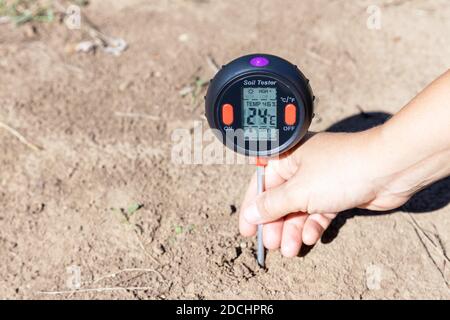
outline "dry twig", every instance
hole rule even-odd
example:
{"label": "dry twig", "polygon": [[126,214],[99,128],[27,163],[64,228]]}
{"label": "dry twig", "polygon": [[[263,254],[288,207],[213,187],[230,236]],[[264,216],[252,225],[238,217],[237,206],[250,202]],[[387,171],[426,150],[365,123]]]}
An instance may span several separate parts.
{"label": "dry twig", "polygon": [[165,279],[162,274],[158,271],[153,269],[143,268],[130,268],[128,269],[124,269],[117,272],[108,274],[100,277],[92,282],[92,284],[94,284],[99,282],[107,278],[114,278],[120,274],[122,273],[129,272],[143,272],[145,273],[150,272],[155,273],[159,276],[164,280]]}
{"label": "dry twig", "polygon": [[19,141],[31,149],[35,151],[39,151],[44,149],[43,148],[34,144],[30,142],[21,134],[16,130],[4,123],[0,121],[0,128],[2,128],[6,130],[11,134],[16,137]]}
{"label": "dry twig", "polygon": [[119,291],[130,291],[147,290],[151,290],[155,288],[151,287],[105,287],[103,288],[95,288],[77,289],[73,290],[57,291],[40,291],[37,293],[42,294],[51,295],[70,294],[80,293],[93,292],[98,292]]}

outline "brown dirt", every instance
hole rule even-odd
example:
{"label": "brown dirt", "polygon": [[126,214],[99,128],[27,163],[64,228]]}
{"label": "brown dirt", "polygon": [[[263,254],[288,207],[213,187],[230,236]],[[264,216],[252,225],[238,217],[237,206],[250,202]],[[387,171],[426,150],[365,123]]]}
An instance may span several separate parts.
{"label": "brown dirt", "polygon": [[[259,270],[254,259],[254,239],[242,239],[238,234],[236,213],[253,167],[246,165],[176,165],[170,162],[172,129],[192,126],[193,121],[202,120],[203,100],[180,96],[179,91],[198,77],[209,79],[214,73],[206,62],[209,55],[220,64],[247,53],[259,51],[280,55],[298,64],[309,77],[319,102],[312,130],[323,130],[363,110],[394,113],[426,84],[450,67],[450,7],[446,0],[376,1],[382,9],[382,30],[376,31],[366,28],[367,8],[373,1],[283,1],[283,7],[276,1],[110,1],[92,1],[85,11],[105,33],[125,38],[131,47],[118,58],[99,52],[92,54],[75,54],[68,49],[84,38],[78,31],[70,31],[63,24],[37,25],[37,35],[24,28],[0,24],[0,119],[45,150],[36,152],[26,147],[5,130],[0,129],[1,162],[0,215],[0,298],[148,298],[289,298],[450,298],[450,268],[448,257],[450,250],[450,183],[448,179],[421,194],[402,210],[382,215],[353,211],[342,214],[320,243],[297,259],[287,259],[272,251],[267,258],[267,271]],[[70,266],[79,266],[83,288],[142,287],[147,289],[47,294],[42,291],[66,291]],[[143,203],[143,207],[126,220],[121,212],[134,203]],[[114,112],[130,112],[155,116],[161,119],[119,117]],[[373,277],[380,277],[379,288],[371,282]],[[102,277],[123,270],[113,277]]]}

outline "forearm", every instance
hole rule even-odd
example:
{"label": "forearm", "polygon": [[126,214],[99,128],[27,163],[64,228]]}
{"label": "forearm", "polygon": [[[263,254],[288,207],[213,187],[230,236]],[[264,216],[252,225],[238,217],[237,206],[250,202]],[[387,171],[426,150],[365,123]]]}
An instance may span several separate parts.
{"label": "forearm", "polygon": [[431,84],[419,94],[398,113],[378,129],[379,140],[377,140],[378,149],[383,151],[377,155],[382,161],[381,167],[394,185],[409,186],[405,193],[412,193],[450,174],[450,71],[447,72]]}

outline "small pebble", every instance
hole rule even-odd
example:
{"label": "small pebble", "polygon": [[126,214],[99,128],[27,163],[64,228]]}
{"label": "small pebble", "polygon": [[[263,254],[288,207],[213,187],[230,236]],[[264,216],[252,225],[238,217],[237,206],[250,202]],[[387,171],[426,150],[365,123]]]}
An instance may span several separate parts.
{"label": "small pebble", "polygon": [[25,34],[28,38],[32,38],[37,35],[37,30],[36,26],[30,25],[32,24],[27,24],[25,27]]}
{"label": "small pebble", "polygon": [[5,24],[10,22],[10,17],[6,16],[0,16],[0,24]]}
{"label": "small pebble", "polygon": [[132,83],[132,81],[126,81],[124,82],[119,85],[119,89],[120,91],[124,91],[130,87]]}
{"label": "small pebble", "polygon": [[77,52],[81,52],[88,53],[95,50],[96,45],[95,44],[93,41],[82,41],[76,45],[75,50]]}
{"label": "small pebble", "polygon": [[180,35],[179,34],[178,40],[181,42],[187,42],[189,39],[189,35],[185,33],[184,33]]}

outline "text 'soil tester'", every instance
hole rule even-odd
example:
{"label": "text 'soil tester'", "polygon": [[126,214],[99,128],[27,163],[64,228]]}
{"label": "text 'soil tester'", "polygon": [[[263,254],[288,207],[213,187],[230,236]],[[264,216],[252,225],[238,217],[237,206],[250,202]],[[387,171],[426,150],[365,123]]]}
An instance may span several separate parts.
{"label": "text 'soil tester'", "polygon": [[[287,151],[296,145],[306,134],[313,116],[313,105],[314,97],[308,80],[296,66],[277,56],[262,54],[254,54],[241,57],[222,67],[212,80],[209,86],[205,99],[206,115],[209,125],[224,144],[236,152],[249,156],[257,157],[258,193],[262,193],[264,189],[264,167],[267,162],[266,159],[280,154]],[[262,236],[263,225],[259,225],[257,236],[258,242],[257,259],[260,266],[264,267],[264,250]]]}

